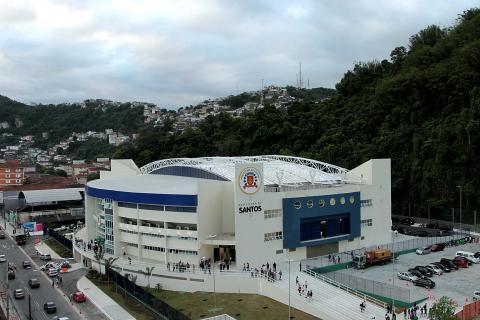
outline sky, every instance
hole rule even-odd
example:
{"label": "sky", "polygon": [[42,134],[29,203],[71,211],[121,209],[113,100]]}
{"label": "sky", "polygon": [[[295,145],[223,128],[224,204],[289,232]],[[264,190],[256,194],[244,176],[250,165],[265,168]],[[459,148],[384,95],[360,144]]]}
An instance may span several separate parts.
{"label": "sky", "polygon": [[347,70],[352,69],[356,62],[388,59],[391,51],[398,46],[408,46],[409,37],[429,25],[434,24],[444,27],[452,26],[460,12],[479,5],[478,1],[462,0],[391,0],[387,1],[353,0],[328,1],[324,0],[301,1],[283,0],[270,1],[158,0],[30,0],[0,0],[0,94],[25,103],[50,103],[77,102],[92,98],[100,98],[123,102],[132,101],[152,102],[169,109],[196,104],[206,99],[260,89],[263,78],[265,85],[296,85],[300,60],[305,86],[334,88]]}

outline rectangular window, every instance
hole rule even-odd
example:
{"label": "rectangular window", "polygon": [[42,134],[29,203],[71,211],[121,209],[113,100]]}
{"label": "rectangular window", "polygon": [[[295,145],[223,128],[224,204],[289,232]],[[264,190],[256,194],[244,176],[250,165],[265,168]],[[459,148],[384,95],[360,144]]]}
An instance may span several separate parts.
{"label": "rectangular window", "polygon": [[21,172],[21,170],[22,169],[18,168],[14,171],[19,172]]}
{"label": "rectangular window", "polygon": [[373,220],[371,219],[364,219],[366,220],[361,220],[361,226],[364,227],[368,227],[373,226]]}
{"label": "rectangular window", "polygon": [[6,178],[10,178],[10,174],[6,174],[5,176]]}
{"label": "rectangular window", "polygon": [[6,182],[8,185],[11,181],[10,180],[6,180]]}
{"label": "rectangular window", "polygon": [[165,206],[165,211],[182,212],[196,212],[196,207],[180,206]]}
{"label": "rectangular window", "polygon": [[118,202],[118,206],[121,207],[136,209],[137,209],[137,204],[135,203],[122,202]]}
{"label": "rectangular window", "polygon": [[290,247],[289,252],[295,252],[296,250],[296,248],[291,248]]}
{"label": "rectangular window", "polygon": [[264,219],[274,218],[277,217],[281,217],[282,213],[282,210],[280,209],[272,209],[268,210],[265,210],[264,213]]}
{"label": "rectangular window", "polygon": [[283,254],[283,250],[276,250],[276,254]]}
{"label": "rectangular window", "polygon": [[6,171],[4,172],[10,172],[10,169],[8,168],[4,170]]}
{"label": "rectangular window", "polygon": [[162,205],[158,205],[142,204],[138,204],[138,208],[141,209],[145,210],[160,211],[164,211],[164,206]]}
{"label": "rectangular window", "polygon": [[307,241],[333,237],[348,234],[350,234],[350,217],[347,215],[338,215],[334,216],[310,218],[302,219],[300,227],[300,241]]}
{"label": "rectangular window", "polygon": [[17,179],[18,178],[21,178],[21,174],[16,174]]}
{"label": "rectangular window", "polygon": [[264,235],[264,241],[266,242],[270,241],[279,240],[283,239],[283,232],[281,231],[276,231],[278,232],[274,232],[266,233]]}
{"label": "rectangular window", "polygon": [[365,200],[360,200],[360,206],[363,207],[372,206],[372,199],[363,199]]}

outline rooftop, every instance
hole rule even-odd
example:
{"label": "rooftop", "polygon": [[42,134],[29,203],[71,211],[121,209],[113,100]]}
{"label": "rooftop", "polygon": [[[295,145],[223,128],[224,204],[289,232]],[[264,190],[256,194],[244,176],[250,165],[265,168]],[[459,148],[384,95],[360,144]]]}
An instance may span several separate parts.
{"label": "rooftop", "polygon": [[319,161],[298,157],[275,155],[264,155],[262,156],[230,157],[178,158],[161,160],[153,162],[144,166],[140,169],[143,174],[158,174],[183,175],[180,170],[168,170],[174,168],[193,168],[219,180],[232,181],[235,179],[235,165],[241,163],[263,163],[264,186],[289,186],[318,185],[332,185],[349,183],[356,184],[364,183],[361,178],[353,174],[346,169]]}

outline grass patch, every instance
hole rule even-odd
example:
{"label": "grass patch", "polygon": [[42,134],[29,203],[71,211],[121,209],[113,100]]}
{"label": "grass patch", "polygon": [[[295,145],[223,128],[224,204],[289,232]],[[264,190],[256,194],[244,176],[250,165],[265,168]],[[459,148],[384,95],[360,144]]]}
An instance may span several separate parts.
{"label": "grass patch", "polygon": [[124,299],[125,297],[120,289],[116,293],[115,287],[112,283],[108,284],[106,282],[99,279],[98,278],[88,277],[90,281],[91,281],[106,294],[121,306],[137,320],[153,320],[157,319],[154,315],[145,308],[142,304],[138,303],[131,298]]}
{"label": "grass patch", "polygon": [[49,238],[43,241],[43,242],[63,258],[68,258],[73,256],[72,250],[62,244],[55,239],[51,238]]}
{"label": "grass patch", "polygon": [[[196,292],[192,293],[150,289],[150,292],[174,308],[179,310],[192,319],[198,319],[207,318],[215,315],[228,314],[239,320],[244,319],[283,319],[288,317],[288,305],[283,304],[271,299],[260,295],[250,294],[217,293],[215,294],[207,292]],[[318,318],[293,308],[291,310],[292,319],[311,320]],[[215,299],[216,301],[216,308],[222,308],[214,312],[208,311],[215,308]]]}

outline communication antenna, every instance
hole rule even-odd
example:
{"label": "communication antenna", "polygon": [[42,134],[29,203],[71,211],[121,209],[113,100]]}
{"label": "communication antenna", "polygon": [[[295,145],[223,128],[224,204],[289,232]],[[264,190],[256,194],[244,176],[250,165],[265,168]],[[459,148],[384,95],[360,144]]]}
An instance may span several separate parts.
{"label": "communication antenna", "polygon": [[299,63],[299,88],[301,89],[303,85],[303,83],[301,82],[303,82],[302,78],[301,61]]}

